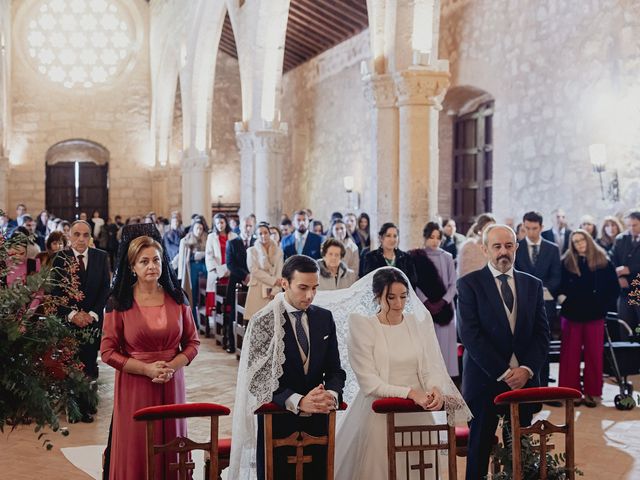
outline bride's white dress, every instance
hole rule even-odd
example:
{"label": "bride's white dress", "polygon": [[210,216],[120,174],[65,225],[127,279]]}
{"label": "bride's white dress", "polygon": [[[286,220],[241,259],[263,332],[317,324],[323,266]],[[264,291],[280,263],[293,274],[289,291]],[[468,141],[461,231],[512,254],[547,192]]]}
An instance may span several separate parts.
{"label": "bride's white dress", "polygon": [[[351,365],[360,384],[360,390],[340,424],[336,439],[336,480],[387,480],[388,463],[387,450],[386,416],[372,411],[371,406],[376,399],[383,397],[397,397],[406,398],[410,388],[426,390],[421,380],[419,360],[420,346],[416,344],[416,337],[412,333],[412,317],[406,318],[398,326],[380,325],[376,316],[350,319],[353,324],[350,329],[349,354]],[[418,413],[396,414],[396,425],[435,424],[434,416],[441,413]],[[396,460],[398,478],[406,478],[406,454],[398,453]],[[374,355],[378,356],[377,361],[387,361],[387,369],[375,369]],[[418,453],[409,453],[409,466],[419,464]],[[425,462],[434,465],[434,453],[426,454]],[[426,479],[435,479],[435,469],[426,470]],[[409,478],[420,478],[418,470],[413,470]],[[409,443],[409,436],[405,434],[405,444]],[[446,422],[443,414],[438,423]],[[413,439],[416,443],[420,440],[416,434]]]}

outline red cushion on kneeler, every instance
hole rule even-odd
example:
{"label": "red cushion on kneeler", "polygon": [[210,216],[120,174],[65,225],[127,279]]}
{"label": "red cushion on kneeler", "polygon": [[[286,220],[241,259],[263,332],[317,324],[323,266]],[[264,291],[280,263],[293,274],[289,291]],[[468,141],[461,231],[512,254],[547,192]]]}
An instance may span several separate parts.
{"label": "red cushion on kneeler", "polygon": [[232,309],[231,305],[226,305],[225,307],[225,311],[226,313],[230,313]]}
{"label": "red cushion on kneeler", "polygon": [[218,454],[220,458],[226,458],[230,457],[231,443],[232,439],[230,438],[220,438],[218,441]]}
{"label": "red cushion on kneeler", "polygon": [[187,403],[185,404],[173,404],[153,406],[140,409],[134,413],[134,420],[142,421],[175,418],[200,417],[213,416],[225,416],[230,414],[230,409],[222,405],[210,403]]}
{"label": "red cushion on kneeler", "polygon": [[556,400],[577,399],[582,397],[581,392],[575,389],[564,387],[534,387],[532,388],[526,388],[505,392],[495,397],[494,402],[496,404],[524,403],[535,402],[540,402]]}
{"label": "red cushion on kneeler", "polygon": [[390,397],[388,398],[382,398],[374,401],[372,405],[374,412],[383,414],[390,413],[424,412],[426,411],[420,406],[416,404],[413,400],[394,397]]}
{"label": "red cushion on kneeler", "polygon": [[464,350],[464,346],[461,344],[457,344],[457,355],[458,357],[462,357],[465,349]]}
{"label": "red cushion on kneeler", "polygon": [[211,292],[207,291],[206,293],[205,300],[206,316],[211,316],[214,314],[216,302],[215,304],[215,292]]}

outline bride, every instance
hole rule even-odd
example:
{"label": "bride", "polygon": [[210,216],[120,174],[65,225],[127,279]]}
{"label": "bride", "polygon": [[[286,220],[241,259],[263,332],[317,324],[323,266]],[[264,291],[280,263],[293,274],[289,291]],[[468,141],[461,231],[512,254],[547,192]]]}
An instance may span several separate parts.
{"label": "bride", "polygon": [[[349,406],[348,411],[338,413],[336,440],[335,476],[336,480],[387,480],[387,458],[385,416],[373,412],[371,406],[374,400],[383,397],[408,397],[424,408],[426,412],[396,415],[397,421],[416,424],[416,420],[429,424],[445,422],[443,412],[436,412],[443,404],[451,423],[465,422],[471,418],[471,413],[449,376],[441,354],[430,314],[417,297],[404,273],[393,267],[383,267],[365,276],[347,289],[317,292],[313,304],[331,310],[336,326],[341,364],[347,375],[342,397]],[[233,422],[232,479],[255,479],[255,416],[251,413],[262,404],[271,401],[273,391],[277,388],[284,354],[283,329],[269,310],[263,309],[250,322],[255,340],[251,355],[241,355]],[[399,475],[403,475],[403,462],[397,462]],[[414,470],[415,478],[420,478],[418,472]],[[433,463],[433,456],[425,461]]]}
{"label": "bride", "polygon": [[[374,413],[371,408],[372,402],[381,397],[397,397],[410,399],[425,409],[425,413],[396,414],[396,423],[400,425],[445,423],[444,414],[435,412],[443,407],[451,414],[450,421],[470,419],[471,414],[448,374],[441,355],[430,314],[417,298],[404,274],[396,268],[380,268],[361,280],[350,289],[352,297],[358,299],[359,305],[338,305],[339,299],[317,298],[316,303],[332,310],[338,327],[347,324],[346,344],[348,362],[343,362],[344,367],[355,375],[356,383],[347,378],[347,384],[355,387],[353,398],[345,391],[345,400],[351,406],[339,421],[336,436],[336,480],[386,480],[388,468],[386,431],[386,416]],[[420,478],[419,471],[413,471],[410,477],[406,477],[404,455],[400,453],[396,461],[398,478]],[[409,456],[409,464],[418,463],[417,452]],[[435,479],[435,469],[426,471],[428,479]],[[433,454],[424,458],[428,464],[436,461]],[[346,322],[341,321],[345,314],[349,315]],[[344,306],[353,311],[344,312]]]}

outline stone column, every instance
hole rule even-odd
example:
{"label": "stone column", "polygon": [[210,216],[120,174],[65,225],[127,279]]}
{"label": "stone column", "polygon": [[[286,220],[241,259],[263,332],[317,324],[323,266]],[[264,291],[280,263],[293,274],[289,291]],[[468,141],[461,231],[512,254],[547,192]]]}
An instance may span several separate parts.
{"label": "stone column", "polygon": [[206,152],[194,150],[189,150],[184,152],[181,164],[182,178],[182,212],[183,220],[186,225],[193,213],[202,214],[209,223],[211,212],[210,185],[210,160],[209,156]]}
{"label": "stone column", "polygon": [[243,122],[236,122],[235,126],[236,136],[236,142],[240,155],[241,168],[240,195],[240,216],[242,217],[255,212],[254,150],[253,141],[253,134],[245,129]]}
{"label": "stone column", "polygon": [[10,169],[9,158],[0,154],[0,208],[4,209],[5,213],[10,214],[9,207],[9,173]]}
{"label": "stone column", "polygon": [[423,245],[422,230],[426,222],[434,219],[437,212],[437,175],[438,153],[437,111],[441,108],[440,100],[449,84],[449,73],[428,67],[414,67],[394,74],[399,110],[399,212],[400,248],[406,250]]}
{"label": "stone column", "polygon": [[168,188],[168,179],[167,170],[170,166],[166,165],[164,167],[158,166],[154,167],[151,171],[152,183],[152,209],[157,215],[161,215],[166,217],[169,215]]}
{"label": "stone column", "polygon": [[372,204],[367,206],[371,217],[371,230],[374,243],[377,239],[376,232],[382,223],[390,221],[398,222],[399,184],[398,180],[399,166],[399,151],[398,147],[399,129],[399,119],[394,80],[391,74],[368,74],[363,77],[365,89],[365,95],[373,107],[372,126],[373,139],[371,155],[372,172],[375,172],[375,180],[370,197],[373,199]]}
{"label": "stone column", "polygon": [[262,130],[256,131],[254,135],[255,181],[255,213],[258,221],[267,221],[274,224],[279,221],[282,210],[282,166],[288,145],[288,135],[287,124],[281,123],[278,129]]}

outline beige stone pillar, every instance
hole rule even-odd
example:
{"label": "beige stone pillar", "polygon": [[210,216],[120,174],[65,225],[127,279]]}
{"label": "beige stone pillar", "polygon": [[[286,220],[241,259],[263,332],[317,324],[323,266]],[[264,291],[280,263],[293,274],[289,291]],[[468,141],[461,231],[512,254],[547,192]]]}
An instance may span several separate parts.
{"label": "beige stone pillar", "polygon": [[399,112],[399,207],[400,248],[406,250],[422,246],[422,230],[426,222],[435,218],[437,211],[437,170],[438,156],[437,111],[441,108],[439,101],[449,84],[449,72],[425,67],[415,67],[394,74]]}
{"label": "beige stone pillar", "polygon": [[375,180],[370,197],[373,201],[364,208],[370,212],[371,222],[372,242],[377,243],[377,232],[381,224],[389,221],[397,222],[399,209],[399,150],[398,146],[399,136],[399,120],[394,79],[391,74],[368,74],[363,77],[365,88],[365,95],[373,107],[372,124],[373,141],[371,155],[371,171],[375,173]]}
{"label": "beige stone pillar", "polygon": [[281,168],[288,146],[288,135],[287,124],[281,123],[278,129],[260,130],[255,132],[254,136],[255,180],[255,213],[258,221],[267,221],[271,223],[279,222],[282,209],[282,172]]}
{"label": "beige stone pillar", "polygon": [[157,215],[161,215],[166,217],[169,215],[168,186],[168,172],[169,165],[163,167],[159,166],[156,167],[151,170],[152,186],[152,209]]}
{"label": "beige stone pillar", "polygon": [[236,134],[236,142],[240,155],[240,169],[241,173],[240,190],[240,215],[244,216],[255,212],[255,187],[253,134],[246,130],[243,122],[237,122],[235,126]]}
{"label": "beige stone pillar", "polygon": [[194,150],[189,150],[184,152],[181,165],[182,177],[182,216],[185,223],[189,222],[191,215],[195,213],[202,214],[209,223],[211,212],[210,185],[210,160],[209,155],[205,152]]}

